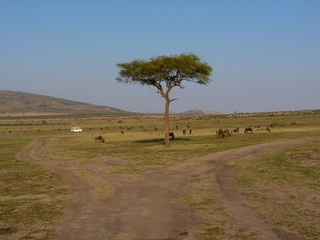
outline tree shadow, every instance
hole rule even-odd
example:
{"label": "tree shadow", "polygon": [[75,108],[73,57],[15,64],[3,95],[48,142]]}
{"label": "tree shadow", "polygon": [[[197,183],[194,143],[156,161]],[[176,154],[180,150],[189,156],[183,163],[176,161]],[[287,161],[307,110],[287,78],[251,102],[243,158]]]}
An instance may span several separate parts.
{"label": "tree shadow", "polygon": [[[164,143],[164,139],[162,138],[158,138],[154,139],[146,139],[134,141],[137,143],[159,143],[163,144]],[[173,141],[172,139],[170,140],[171,142],[180,141],[189,141],[192,139],[190,138],[185,138],[181,137],[183,138],[175,138]]]}

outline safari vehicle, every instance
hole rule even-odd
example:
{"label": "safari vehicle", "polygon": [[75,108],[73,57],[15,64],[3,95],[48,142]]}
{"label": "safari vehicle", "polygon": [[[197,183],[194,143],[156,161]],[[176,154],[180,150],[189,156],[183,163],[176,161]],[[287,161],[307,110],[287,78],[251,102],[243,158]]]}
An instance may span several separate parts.
{"label": "safari vehicle", "polygon": [[82,132],[82,128],[78,127],[72,127],[70,131],[73,133],[77,133]]}

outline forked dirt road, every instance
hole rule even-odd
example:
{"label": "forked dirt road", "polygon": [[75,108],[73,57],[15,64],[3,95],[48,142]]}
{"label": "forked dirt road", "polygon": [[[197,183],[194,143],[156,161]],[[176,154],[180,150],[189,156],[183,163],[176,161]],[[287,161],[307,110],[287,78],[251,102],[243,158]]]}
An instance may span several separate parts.
{"label": "forked dirt road", "polygon": [[[80,176],[69,169],[61,166],[61,161],[56,161],[49,159],[41,152],[46,138],[36,140],[16,155],[20,160],[31,161],[30,159],[38,159],[37,163],[49,168],[62,176],[69,184],[71,193],[70,198],[65,208],[65,216],[56,236],[56,240],[129,240],[133,239],[146,240],[188,240],[195,239],[195,235],[203,225],[203,218],[196,212],[191,209],[180,207],[176,200],[183,196],[183,191],[186,187],[209,177],[214,178],[217,183],[213,190],[221,195],[221,202],[225,210],[234,218],[238,225],[255,234],[253,239],[264,240],[299,240],[303,239],[282,231],[250,205],[245,198],[239,191],[236,181],[233,176],[233,167],[228,163],[243,158],[259,154],[267,150],[279,147],[309,142],[320,139],[320,137],[310,137],[301,139],[280,141],[235,149],[208,155],[203,157],[190,159],[181,164],[162,170],[155,170],[143,176],[135,177],[116,174],[111,174],[101,171],[101,164],[79,165],[63,162],[79,168],[84,168],[88,171],[111,184],[113,191],[105,198],[100,198],[96,196],[91,186]],[[105,158],[103,166],[121,164],[109,158]]]}

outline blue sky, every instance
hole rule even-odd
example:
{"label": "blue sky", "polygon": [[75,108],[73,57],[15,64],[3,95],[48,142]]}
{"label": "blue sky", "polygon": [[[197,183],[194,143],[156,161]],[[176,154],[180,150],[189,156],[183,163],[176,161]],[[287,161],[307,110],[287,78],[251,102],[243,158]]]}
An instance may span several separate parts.
{"label": "blue sky", "polygon": [[263,112],[289,110],[320,109],[320,1],[316,0],[187,0],[104,0],[68,0],[43,1],[35,0],[0,0],[0,89],[27,92],[114,107],[129,111],[159,113],[163,112],[165,102],[153,88],[122,84],[114,80],[118,75],[117,63],[127,62],[137,59],[148,59],[155,56],[188,53],[194,53],[213,67],[212,81],[208,86],[186,83],[184,89],[174,89],[171,96],[179,99],[171,103],[171,112],[176,113],[196,108],[218,111],[223,113],[244,112]]}

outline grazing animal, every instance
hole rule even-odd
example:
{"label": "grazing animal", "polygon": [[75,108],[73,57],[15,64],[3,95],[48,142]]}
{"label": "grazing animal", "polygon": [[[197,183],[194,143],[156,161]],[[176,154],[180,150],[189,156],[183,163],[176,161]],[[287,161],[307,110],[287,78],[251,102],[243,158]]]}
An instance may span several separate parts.
{"label": "grazing animal", "polygon": [[247,129],[246,127],[244,133],[250,133],[248,132],[253,133],[253,131],[252,127],[248,127]]}
{"label": "grazing animal", "polygon": [[175,139],[174,134],[175,133],[171,132],[169,134],[169,138],[170,136],[172,141],[173,140]]}
{"label": "grazing animal", "polygon": [[124,135],[124,131],[121,131],[121,135]]}
{"label": "grazing animal", "polygon": [[238,126],[237,129],[236,127],[233,131],[233,133],[239,133],[240,130]]}
{"label": "grazing animal", "polygon": [[227,129],[224,130],[220,129],[217,131],[216,130],[216,135],[217,133],[218,137],[220,137],[224,138],[226,136],[231,136],[231,134],[229,130]]}
{"label": "grazing animal", "polygon": [[[224,138],[225,136],[225,134],[223,130],[221,129],[217,131],[219,132],[217,133],[218,137],[220,137]],[[220,132],[220,130],[221,130],[221,131]]]}
{"label": "grazing animal", "polygon": [[272,123],[268,126],[272,128],[273,128],[281,126],[284,126],[279,123]]}
{"label": "grazing animal", "polygon": [[225,136],[231,136],[231,133],[229,129],[226,129],[224,130]]}
{"label": "grazing animal", "polygon": [[183,135],[186,135],[186,130],[184,129],[183,131]]}
{"label": "grazing animal", "polygon": [[104,144],[105,141],[103,137],[101,136],[97,136],[99,137],[95,137],[95,142],[103,142]]}
{"label": "grazing animal", "polygon": [[193,134],[192,133],[192,129],[189,130],[189,135]]}

